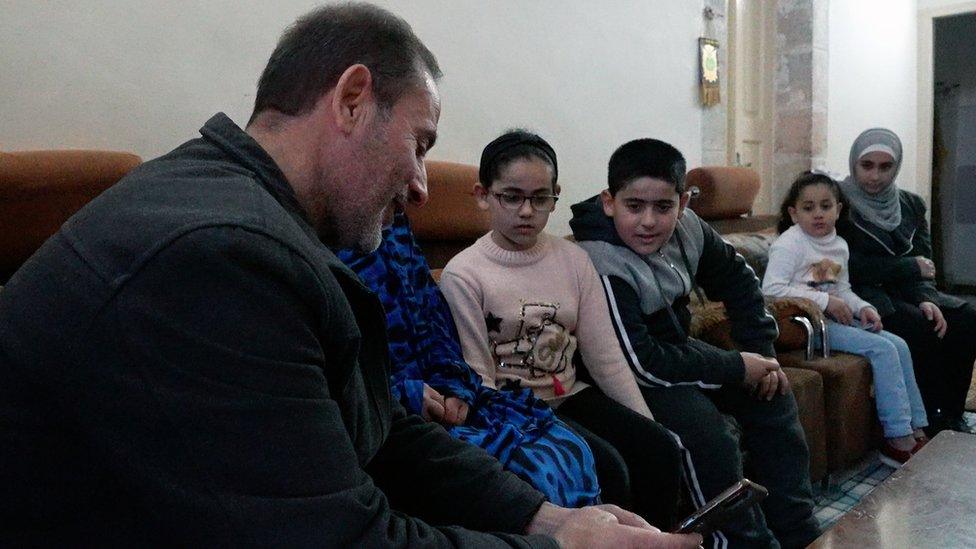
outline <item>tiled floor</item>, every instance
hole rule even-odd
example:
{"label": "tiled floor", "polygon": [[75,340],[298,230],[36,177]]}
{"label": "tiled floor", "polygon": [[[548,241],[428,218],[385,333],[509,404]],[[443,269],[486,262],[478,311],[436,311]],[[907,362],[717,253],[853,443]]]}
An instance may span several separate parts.
{"label": "tiled floor", "polygon": [[822,530],[826,530],[844,514],[855,506],[859,501],[892,473],[895,469],[880,462],[875,451],[853,471],[847,474],[848,478],[840,482],[832,483],[827,492],[823,493],[816,499],[815,516]]}
{"label": "tiled floor", "polygon": [[[816,500],[815,516],[823,530],[827,529],[845,513],[851,509],[866,495],[889,476],[895,469],[881,463],[876,452],[872,452],[866,459],[851,471],[834,474],[834,481],[826,492],[820,493]],[[976,427],[976,413],[968,412],[964,416],[970,426]]]}

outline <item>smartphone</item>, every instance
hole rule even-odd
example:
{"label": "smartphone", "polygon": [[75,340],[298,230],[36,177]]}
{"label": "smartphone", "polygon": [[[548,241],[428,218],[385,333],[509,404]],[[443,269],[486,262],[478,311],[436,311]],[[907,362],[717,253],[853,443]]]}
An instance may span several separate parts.
{"label": "smartphone", "polygon": [[743,479],[721,493],[682,521],[676,531],[678,533],[698,533],[705,535],[719,529],[732,517],[765,498],[768,494],[768,489],[747,479]]}

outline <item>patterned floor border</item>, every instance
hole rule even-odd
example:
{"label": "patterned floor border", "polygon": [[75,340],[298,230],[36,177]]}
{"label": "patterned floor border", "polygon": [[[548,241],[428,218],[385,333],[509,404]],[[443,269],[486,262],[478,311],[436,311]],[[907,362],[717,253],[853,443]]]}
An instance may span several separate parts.
{"label": "patterned floor border", "polygon": [[[856,505],[863,498],[895,471],[895,469],[880,462],[877,452],[872,452],[860,463],[849,471],[835,474],[833,480],[826,491],[821,490],[816,498],[814,515],[823,531],[831,526],[842,516]],[[965,417],[969,426],[976,426],[976,413],[966,412]]]}

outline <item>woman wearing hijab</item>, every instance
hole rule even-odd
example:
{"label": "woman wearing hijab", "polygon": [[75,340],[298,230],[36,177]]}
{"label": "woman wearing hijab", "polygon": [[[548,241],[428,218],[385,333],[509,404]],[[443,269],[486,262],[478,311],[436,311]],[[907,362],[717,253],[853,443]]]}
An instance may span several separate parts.
{"label": "woman wearing hijab", "polygon": [[946,428],[970,432],[962,416],[976,356],[976,309],[959,298],[940,292],[934,284],[936,269],[931,257],[932,249],[923,200],[917,195],[898,188],[895,182],[902,160],[902,145],[897,135],[888,129],[874,128],[862,132],[853,143],[849,158],[850,174],[840,185],[850,205],[848,219],[837,227],[850,247],[850,275],[854,292],[877,308],[885,329],[904,338],[911,350],[916,376],[930,420],[930,434]]}

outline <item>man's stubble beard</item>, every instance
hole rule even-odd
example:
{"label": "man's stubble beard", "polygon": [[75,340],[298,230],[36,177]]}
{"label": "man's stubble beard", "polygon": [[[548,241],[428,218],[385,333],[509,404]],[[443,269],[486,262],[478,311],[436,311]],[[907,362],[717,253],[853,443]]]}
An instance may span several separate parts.
{"label": "man's stubble beard", "polygon": [[[389,182],[393,175],[380,169],[389,163],[388,155],[383,154],[388,147],[385,137],[385,126],[377,121],[370,133],[373,137],[366,143],[360,153],[341,169],[327,173],[321,169],[317,170],[316,180],[320,182],[321,191],[312,198],[312,206],[318,215],[316,231],[323,243],[334,249],[351,248],[363,253],[374,252],[381,244],[384,215],[393,197],[389,195]],[[374,206],[381,206],[377,212],[372,212]]]}
{"label": "man's stubble beard", "polygon": [[[369,253],[376,250],[381,243],[383,210],[374,216],[366,216],[361,208],[356,208],[356,203],[347,201],[346,196],[362,187],[349,185],[340,176],[329,181],[330,188],[337,190],[332,192],[324,189],[314,197],[313,202],[319,221],[315,227],[319,239],[330,248],[338,250],[351,248],[363,253]],[[342,190],[346,192],[335,192]]]}

